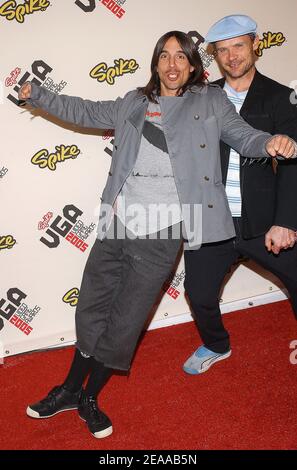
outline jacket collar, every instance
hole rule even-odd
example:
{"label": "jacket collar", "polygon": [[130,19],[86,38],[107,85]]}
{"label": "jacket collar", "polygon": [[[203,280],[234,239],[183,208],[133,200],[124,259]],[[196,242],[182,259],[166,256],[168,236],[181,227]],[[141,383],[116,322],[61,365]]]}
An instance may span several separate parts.
{"label": "jacket collar", "polygon": [[[146,111],[149,103],[148,99],[145,95],[138,94],[136,97],[136,104],[135,108],[127,119],[137,130],[141,135],[145,117]],[[191,93],[199,94],[204,92],[204,87],[194,86],[189,90],[187,90],[181,98],[181,104],[184,98],[188,97]]]}
{"label": "jacket collar", "polygon": [[[257,101],[259,96],[263,95],[263,90],[265,89],[264,82],[264,77],[256,68],[256,71],[254,77],[250,86],[246,97],[240,112],[240,115],[243,117],[247,116],[249,107],[251,103]],[[219,84],[218,85],[222,88],[223,88],[225,84],[225,79],[224,77],[213,83]]]}

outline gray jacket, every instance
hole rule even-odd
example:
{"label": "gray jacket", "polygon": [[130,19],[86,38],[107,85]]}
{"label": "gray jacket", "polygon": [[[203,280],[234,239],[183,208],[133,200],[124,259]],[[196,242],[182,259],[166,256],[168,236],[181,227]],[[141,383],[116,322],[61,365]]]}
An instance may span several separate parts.
{"label": "gray jacket", "polygon": [[[256,130],[250,126],[239,116],[223,90],[216,86],[208,85],[201,88],[195,87],[176,100],[174,106],[170,106],[170,100],[162,107],[162,121],[178,193],[182,207],[186,236],[189,240],[189,248],[205,243],[220,241],[234,236],[234,228],[222,180],[220,161],[220,139],[246,157],[255,158],[269,157],[264,147],[271,134]],[[100,239],[104,238],[109,221],[112,216],[112,207],[122,187],[135,164],[140,143],[148,102],[147,98],[135,90],[114,101],[92,101],[64,95],[57,95],[32,83],[32,97],[27,101],[34,107],[39,107],[63,120],[85,127],[115,130],[114,147],[110,170],[105,188],[102,194],[102,201],[99,220],[98,235]],[[200,208],[201,224],[197,231],[196,226],[194,237],[191,216],[194,206]]]}

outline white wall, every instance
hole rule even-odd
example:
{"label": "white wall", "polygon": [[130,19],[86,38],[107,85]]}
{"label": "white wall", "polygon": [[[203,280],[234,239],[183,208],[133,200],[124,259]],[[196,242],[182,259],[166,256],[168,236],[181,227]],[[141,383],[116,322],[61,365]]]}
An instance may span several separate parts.
{"label": "white wall", "polygon": [[[83,242],[89,246],[83,252],[61,236],[57,248],[49,248],[39,238],[51,239],[39,225],[46,214],[52,215],[49,224],[63,214],[64,206],[73,205],[83,213],[78,217],[86,227],[97,223],[99,200],[110,164],[110,156],[104,149],[112,147],[111,138],[103,139],[102,132],[82,133],[67,124],[58,125],[53,118],[42,119],[39,112],[32,114],[14,103],[20,83],[26,79],[37,79],[43,87],[49,80],[64,87],[62,93],[93,99],[113,99],[129,90],[146,83],[149,76],[149,65],[153,48],[158,38],[168,30],[198,31],[203,37],[212,23],[222,16],[234,13],[250,14],[258,21],[260,38],[265,33],[283,33],[287,41],[264,50],[258,64],[258,70],[287,85],[297,78],[295,56],[297,33],[295,23],[297,6],[290,0],[283,0],[281,9],[278,2],[233,0],[205,2],[194,0],[128,0],[120,2],[125,12],[120,19],[107,8],[108,1],[41,0],[33,4],[44,8],[22,16],[23,0],[15,2],[0,0],[0,40],[1,48],[0,87],[1,150],[0,157],[0,310],[0,357],[36,349],[74,342],[74,314],[83,268],[95,237],[95,229]],[[245,265],[239,268],[228,282],[222,296],[223,311],[257,302],[275,300],[283,296],[272,277],[267,278]],[[176,285],[164,297],[150,326],[156,327],[190,319],[184,297],[182,283],[184,267],[181,260]],[[139,66],[136,71],[116,77],[113,85],[90,78],[90,71],[101,62],[114,67],[114,60],[121,59],[133,59]],[[57,163],[55,169],[41,168],[31,162],[32,157],[43,149],[47,155],[56,152],[56,146],[77,147],[78,156]],[[209,67],[210,79],[216,79],[219,75],[215,62]],[[93,11],[84,12],[78,3],[95,7]],[[71,289],[75,289],[66,303],[63,298]],[[26,323],[17,319],[24,311]],[[18,72],[17,67],[21,73],[13,79],[11,72]]]}

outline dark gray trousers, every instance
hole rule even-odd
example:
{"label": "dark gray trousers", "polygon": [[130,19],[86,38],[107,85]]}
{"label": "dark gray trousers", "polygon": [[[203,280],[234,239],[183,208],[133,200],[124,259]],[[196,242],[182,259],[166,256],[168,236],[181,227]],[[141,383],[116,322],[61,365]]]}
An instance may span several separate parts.
{"label": "dark gray trousers", "polygon": [[185,286],[202,341],[207,348],[218,353],[226,353],[230,348],[229,332],[225,329],[222,319],[219,303],[219,294],[225,277],[234,262],[242,255],[254,260],[279,278],[288,290],[293,309],[297,320],[297,244],[291,249],[281,251],[278,256],[266,250],[264,235],[248,240],[243,239],[241,235],[241,223],[240,218],[234,218],[234,222],[237,236],[233,239],[215,243],[202,245],[201,250],[185,251],[185,267],[186,273]]}
{"label": "dark gray trousers", "polygon": [[170,275],[181,246],[181,234],[177,239],[173,237],[171,228],[167,239],[130,238],[120,239],[105,238],[102,242],[98,238],[94,243],[85,267],[76,314],[77,348],[84,353],[93,356],[107,367],[123,370],[128,370],[139,338],[150,311],[155,302],[163,284]]}

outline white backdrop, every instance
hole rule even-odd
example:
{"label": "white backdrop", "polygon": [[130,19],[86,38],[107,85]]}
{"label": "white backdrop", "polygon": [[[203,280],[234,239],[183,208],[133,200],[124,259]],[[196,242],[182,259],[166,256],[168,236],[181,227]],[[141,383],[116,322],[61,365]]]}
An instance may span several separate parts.
{"label": "white backdrop", "polygon": [[[1,147],[0,160],[0,190],[1,204],[0,235],[0,357],[36,349],[72,343],[75,339],[74,326],[74,315],[83,268],[95,237],[100,197],[111,161],[112,137],[101,131],[83,131],[47,116],[44,120],[41,114],[17,106],[17,90],[24,81],[31,80],[54,91],[91,99],[113,99],[148,81],[150,60],[155,43],[162,34],[173,29],[196,32],[201,42],[210,25],[222,16],[234,13],[249,14],[257,20],[262,41],[258,67],[260,71],[287,85],[297,79],[295,48],[297,41],[296,18],[297,8],[293,0],[283,0],[280,9],[278,2],[263,1],[217,0],[208,3],[196,0],[53,0],[0,1],[0,37],[1,45],[0,90]],[[222,294],[222,311],[283,298],[276,281],[251,263],[240,266],[228,282]],[[183,284],[184,270],[182,259],[172,284],[168,289],[150,324],[150,328],[190,320],[189,308],[184,298]],[[220,76],[216,65],[205,53],[202,41],[199,46],[212,81]]]}

